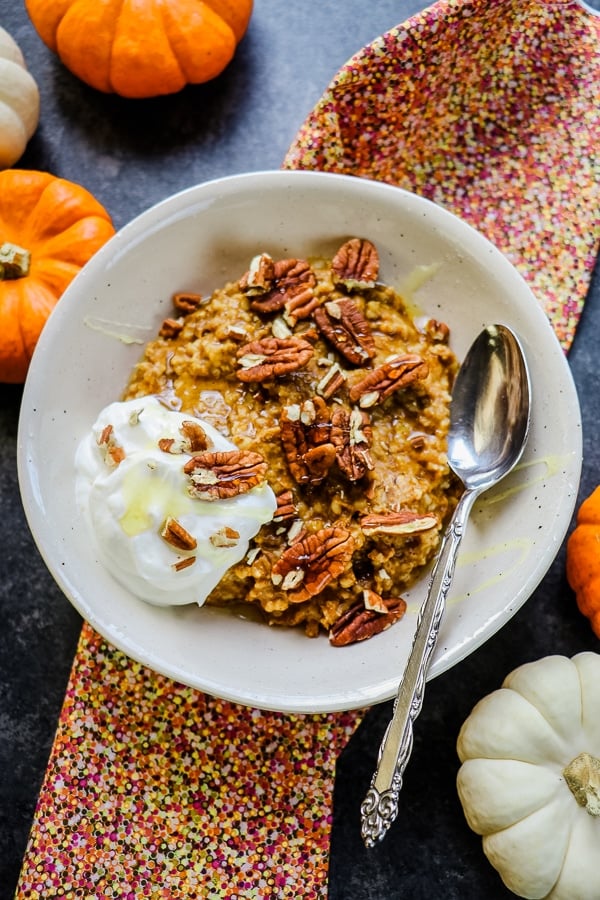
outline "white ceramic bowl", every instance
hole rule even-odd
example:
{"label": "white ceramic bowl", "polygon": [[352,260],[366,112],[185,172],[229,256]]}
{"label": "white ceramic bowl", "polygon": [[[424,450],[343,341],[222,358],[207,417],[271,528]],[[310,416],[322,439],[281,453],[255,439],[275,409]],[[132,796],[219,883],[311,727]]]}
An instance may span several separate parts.
{"label": "white ceramic bowl", "polygon": [[381,258],[381,279],[401,289],[423,312],[450,324],[452,345],[460,359],[483,326],[497,321],[511,326],[521,338],[531,371],[533,402],[530,438],[519,468],[475,506],[462,547],[429,677],[448,669],[494,634],[530,596],[552,562],[565,535],[574,509],[581,466],[581,431],[577,397],[566,360],[546,316],[519,274],[488,241],[443,208],[397,188],[352,177],[316,173],[276,171],[235,176],[199,185],[168,198],[127,225],[87,264],[61,299],[43,331],[24,389],[19,436],[19,476],[25,511],[40,552],[58,584],[84,618],[111,643],[146,666],[211,694],[252,706],[285,711],[310,713],[362,707],[393,696],[411,645],[418,609],[427,589],[426,577],[406,595],[409,606],[403,621],[375,639],[345,648],[331,648],[326,637],[311,640],[293,630],[275,629],[220,611],[195,607],[156,608],[127,593],[97,561],[74,500],[74,451],[104,405],[118,398],[141,351],[140,344],[153,337],[169,310],[173,291],[194,288],[205,294],[244,271],[251,256],[266,249],[274,256],[332,253],[349,236],[362,235],[376,242]]}

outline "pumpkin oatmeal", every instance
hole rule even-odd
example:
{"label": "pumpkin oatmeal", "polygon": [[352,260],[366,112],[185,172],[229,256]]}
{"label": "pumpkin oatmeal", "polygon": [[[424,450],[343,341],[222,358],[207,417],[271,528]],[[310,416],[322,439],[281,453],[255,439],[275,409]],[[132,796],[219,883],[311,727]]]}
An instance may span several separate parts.
{"label": "pumpkin oatmeal", "polygon": [[[446,463],[450,392],[459,365],[448,343],[449,327],[432,319],[415,322],[398,292],[379,282],[378,250],[367,239],[346,240],[332,259],[272,259],[266,252],[255,257],[241,277],[204,298],[192,293],[175,295],[173,316],[165,321],[132,373],[123,400],[154,394],[166,406],[209,423],[237,447],[242,459],[266,462],[266,479],[278,499],[274,519],[259,530],[243,560],[232,566],[209,595],[207,604],[237,608],[244,603],[258,609],[270,625],[301,626],[310,637],[325,629],[336,646],[368,638],[397,621],[407,608],[401,593],[420,576],[437,551],[441,535],[455,505],[460,486]],[[194,457],[185,464],[190,475],[215,465]]]}

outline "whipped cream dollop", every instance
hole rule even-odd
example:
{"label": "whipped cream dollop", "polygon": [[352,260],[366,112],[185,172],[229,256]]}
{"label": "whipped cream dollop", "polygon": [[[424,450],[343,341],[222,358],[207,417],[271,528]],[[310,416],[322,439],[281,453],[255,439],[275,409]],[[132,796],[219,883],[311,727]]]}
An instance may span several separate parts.
{"label": "whipped cream dollop", "polygon": [[234,451],[236,447],[208,423],[195,417],[168,409],[153,395],[122,402],[114,402],[101,411],[91,431],[79,445],[76,455],[76,490],[78,504],[88,522],[102,562],[122,585],[144,600],[160,605],[202,604],[230,567],[243,559],[253,538],[264,524],[272,520],[276,507],[276,497],[266,481],[227,499],[202,499],[194,490],[190,495],[190,476],[184,472],[184,466],[194,455],[194,433],[200,428],[205,437],[207,452]]}

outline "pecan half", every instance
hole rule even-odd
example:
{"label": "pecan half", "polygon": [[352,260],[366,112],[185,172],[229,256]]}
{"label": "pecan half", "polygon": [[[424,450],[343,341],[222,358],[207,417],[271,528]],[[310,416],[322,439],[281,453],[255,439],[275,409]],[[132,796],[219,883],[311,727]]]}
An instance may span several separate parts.
{"label": "pecan half", "polygon": [[366,536],[379,533],[385,534],[402,535],[427,531],[439,525],[439,518],[433,514],[420,514],[407,510],[379,514],[372,514],[362,517],[360,521],[360,528]]}
{"label": "pecan half", "polygon": [[287,338],[267,337],[260,340],[250,342],[242,347],[237,351],[238,363],[240,367],[236,373],[239,380],[243,382],[261,382],[288,374],[301,368],[312,357],[314,350],[310,343],[300,338],[294,337]]}
{"label": "pecan half", "polygon": [[197,546],[197,539],[191,534],[174,518],[169,515],[165,521],[160,532],[162,538],[173,547],[179,550],[189,551],[194,550]]}
{"label": "pecan half", "polygon": [[354,407],[350,413],[342,407],[336,407],[332,414],[331,441],[336,450],[336,458],[339,468],[348,479],[354,482],[359,480],[366,475],[369,470],[373,469],[373,463],[370,454],[370,444],[372,437],[372,432],[369,415],[363,410]]}
{"label": "pecan half", "polygon": [[202,303],[202,297],[200,293],[186,292],[178,292],[173,295],[172,300],[175,310],[182,315],[187,315],[196,310]]}
{"label": "pecan half", "polygon": [[182,439],[168,438],[162,438],[158,440],[158,445],[161,450],[172,454],[189,453],[195,453],[203,451],[207,449],[209,444],[206,433],[199,423],[191,420],[184,420],[181,425],[179,430],[182,435]]}
{"label": "pecan half", "polygon": [[265,286],[265,290],[257,293],[250,303],[252,309],[261,313],[268,313],[280,311],[285,309],[297,319],[305,317],[298,312],[307,307],[304,315],[308,316],[315,303],[314,290],[316,283],[316,277],[308,262],[302,259],[287,259],[274,262],[272,277]]}
{"label": "pecan half", "polygon": [[329,343],[352,364],[361,365],[375,356],[375,345],[370,326],[352,299],[344,297],[327,302],[313,311],[313,318],[322,334]]}
{"label": "pecan half", "polygon": [[339,647],[350,645],[370,638],[386,630],[402,618],[406,610],[406,603],[402,598],[381,600],[387,612],[383,613],[371,608],[366,608],[364,601],[359,601],[347,610],[333,625],[329,634],[329,639],[332,646]]}
{"label": "pecan half", "polygon": [[280,419],[280,431],[282,444],[291,474],[299,484],[319,484],[327,475],[336,458],[335,448],[330,440],[331,423],[327,406],[322,398],[317,397],[306,401],[300,406],[295,404],[283,409]]}
{"label": "pecan half", "polygon": [[354,541],[351,534],[344,528],[337,526],[322,529],[297,541],[287,548],[273,566],[271,576],[274,585],[287,592],[289,603],[299,603],[318,595],[326,585],[341,574],[349,565],[354,548]]}
{"label": "pecan half", "polygon": [[332,265],[334,280],[349,290],[372,288],[376,283],[379,273],[379,256],[376,248],[373,243],[368,240],[360,238],[354,238],[347,241],[339,248],[332,261]]}
{"label": "pecan half", "polygon": [[419,356],[415,354],[409,354],[402,356],[396,356],[369,372],[358,382],[353,385],[348,392],[351,402],[358,402],[361,407],[366,408],[383,401],[394,392],[426,377],[429,370],[426,362]]}
{"label": "pecan half", "polygon": [[112,424],[108,424],[102,431],[97,440],[98,445],[103,454],[104,462],[111,467],[117,467],[126,457],[125,449],[117,443],[114,434],[114,430]]}
{"label": "pecan half", "polygon": [[233,450],[229,451],[206,452],[195,455],[183,466],[183,471],[189,477],[188,492],[192,497],[211,501],[219,499],[226,499],[247,492],[264,481],[267,469],[267,463],[261,455],[255,452]]}
{"label": "pecan half", "polygon": [[308,473],[308,478],[304,480],[313,485],[320,483],[326,478],[335,460],[335,449],[331,443],[325,443],[310,448],[302,455],[302,461]]}

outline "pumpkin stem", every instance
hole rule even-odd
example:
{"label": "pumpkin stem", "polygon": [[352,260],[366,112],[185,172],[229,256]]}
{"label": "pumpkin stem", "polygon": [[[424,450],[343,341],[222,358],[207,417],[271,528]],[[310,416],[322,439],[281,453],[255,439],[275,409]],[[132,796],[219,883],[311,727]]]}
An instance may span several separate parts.
{"label": "pumpkin stem", "polygon": [[31,255],[29,251],[15,244],[8,242],[4,242],[0,247],[0,281],[24,277],[29,274]]}
{"label": "pumpkin stem", "polygon": [[563,775],[578,804],[584,807],[591,816],[600,816],[600,759],[585,752],[581,752],[563,771]]}

